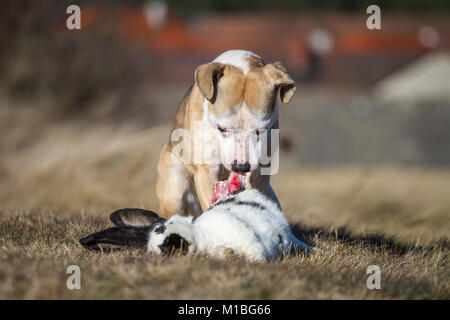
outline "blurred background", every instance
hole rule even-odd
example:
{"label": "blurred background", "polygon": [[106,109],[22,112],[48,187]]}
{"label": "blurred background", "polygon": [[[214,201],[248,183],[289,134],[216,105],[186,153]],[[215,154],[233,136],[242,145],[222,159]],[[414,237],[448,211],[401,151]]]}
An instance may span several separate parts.
{"label": "blurred background", "polygon": [[[267,62],[281,61],[297,83],[297,91],[290,104],[281,108],[281,171],[274,179],[275,189],[280,188],[282,201],[291,209],[303,208],[314,219],[320,216],[319,207],[331,198],[347,203],[371,181],[379,182],[369,193],[380,197],[370,202],[369,213],[402,211],[420,194],[428,193],[430,198],[414,205],[428,217],[438,211],[437,225],[448,218],[448,203],[444,204],[449,185],[450,143],[450,1],[367,1],[342,0],[328,1],[297,0],[293,1],[204,1],[122,1],[2,0],[0,9],[0,206],[11,209],[60,207],[85,210],[100,210],[136,205],[158,209],[154,193],[156,163],[163,143],[169,139],[170,127],[184,93],[193,81],[193,74],[197,65],[208,62],[224,51],[231,49],[247,49],[259,55]],[[81,30],[68,30],[66,7],[75,3],[81,7]],[[381,7],[381,30],[368,30],[366,7],[375,3]],[[336,210],[334,199],[328,208],[344,216],[347,206]],[[301,204],[289,200],[299,192]]]}

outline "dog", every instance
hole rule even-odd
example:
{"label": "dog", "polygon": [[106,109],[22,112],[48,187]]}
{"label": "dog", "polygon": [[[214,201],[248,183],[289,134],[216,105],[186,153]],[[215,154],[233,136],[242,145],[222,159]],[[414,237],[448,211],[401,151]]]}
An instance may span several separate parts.
{"label": "dog", "polygon": [[[285,105],[290,101],[296,88],[295,83],[280,62],[265,64],[261,57],[249,51],[241,50],[229,50],[218,56],[213,62],[196,67],[193,85],[188,89],[177,111],[170,141],[162,149],[157,168],[158,175],[156,187],[156,191],[162,217],[167,218],[175,214],[197,217],[211,206],[213,195],[213,186],[219,181],[226,180],[228,176],[236,172],[244,173],[246,177],[246,189],[254,188],[271,199],[281,209],[279,202],[270,184],[270,174],[264,174],[263,170],[271,167],[271,158],[263,163],[264,152],[272,154],[276,147],[272,145],[271,129],[279,129],[277,95]],[[208,161],[202,156],[198,162],[193,155],[201,147],[208,151],[214,161]],[[180,151],[180,140],[184,148]]]}
{"label": "dog", "polygon": [[300,241],[292,234],[288,222],[276,203],[256,189],[249,189],[236,192],[219,201],[194,220],[192,216],[181,216],[177,214],[167,219],[161,217],[153,212],[140,209],[122,209],[110,214],[111,221],[117,226],[96,233],[80,240],[81,244],[88,249],[95,250],[104,250],[130,247],[139,248],[146,248],[148,252],[165,255],[178,252],[182,254],[205,254],[210,257],[221,259],[232,257],[240,257],[252,262],[267,262],[284,257],[294,252],[303,251],[309,252],[316,249]]}

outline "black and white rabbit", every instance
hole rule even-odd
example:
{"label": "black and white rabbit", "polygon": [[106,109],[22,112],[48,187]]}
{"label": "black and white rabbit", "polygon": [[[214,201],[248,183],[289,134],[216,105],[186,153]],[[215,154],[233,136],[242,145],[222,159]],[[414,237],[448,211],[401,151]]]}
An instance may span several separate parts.
{"label": "black and white rabbit", "polygon": [[175,215],[166,220],[160,217],[156,213],[140,209],[122,209],[111,214],[111,220],[117,227],[101,231],[80,240],[81,244],[90,249],[127,247],[146,248],[149,253],[168,254],[177,251],[187,254],[203,253],[216,258],[224,258],[230,256],[239,256],[251,261],[269,261],[289,254],[297,250],[308,251],[316,249],[298,240],[291,232],[288,221],[275,203],[255,189],[249,189],[230,196],[216,204],[197,218]]}

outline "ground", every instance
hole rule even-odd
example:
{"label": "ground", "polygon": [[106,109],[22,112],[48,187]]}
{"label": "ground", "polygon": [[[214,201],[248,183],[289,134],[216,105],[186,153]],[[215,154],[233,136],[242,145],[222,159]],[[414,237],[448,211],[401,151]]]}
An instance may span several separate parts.
{"label": "ground", "polygon": [[[85,250],[77,241],[82,237],[109,226],[109,213],[119,208],[139,207],[158,211],[155,189],[155,168],[161,146],[168,138],[170,126],[166,124],[145,128],[130,125],[87,124],[83,121],[42,123],[38,115],[30,116],[31,110],[10,112],[2,108],[0,133],[6,138],[0,145],[0,259],[0,299],[24,298],[29,299],[107,299],[111,298],[176,299],[441,299],[450,299],[449,255],[450,205],[450,171],[444,169],[374,166],[318,167],[304,166],[296,160],[288,161],[289,155],[282,154],[280,170],[273,178],[273,186],[296,235],[326,252],[307,255],[302,254],[266,264],[254,264],[239,260],[216,261],[203,256],[195,257],[175,256],[157,257],[138,250],[112,253],[98,253]],[[366,285],[368,275],[365,269],[370,265],[379,265],[381,272],[381,290],[369,290]],[[69,290],[66,285],[68,265],[81,267],[81,290]]]}
{"label": "ground", "polygon": [[[303,254],[266,264],[253,264],[240,260],[217,261],[202,257],[175,256],[164,258],[147,254],[140,250],[111,253],[99,253],[86,251],[77,242],[78,238],[112,225],[108,220],[108,211],[91,209],[87,210],[46,209],[1,210],[0,221],[0,299],[19,298],[61,298],[102,299],[106,298],[185,299],[314,299],[318,298],[357,299],[385,298],[450,299],[448,244],[442,237],[449,231],[448,207],[428,207],[426,203],[439,195],[421,193],[444,188],[450,177],[447,173],[442,176],[437,172],[397,172],[396,177],[415,181],[408,191],[392,190],[397,187],[384,181],[386,170],[373,172],[363,178],[368,181],[366,187],[358,186],[361,175],[348,169],[328,171],[309,169],[282,174],[275,181],[274,185],[297,234],[326,253]],[[66,286],[66,268],[73,263],[81,267],[81,290],[68,290]],[[381,270],[381,290],[368,290],[366,286],[366,267],[377,264]],[[150,203],[144,207],[155,208]]]}

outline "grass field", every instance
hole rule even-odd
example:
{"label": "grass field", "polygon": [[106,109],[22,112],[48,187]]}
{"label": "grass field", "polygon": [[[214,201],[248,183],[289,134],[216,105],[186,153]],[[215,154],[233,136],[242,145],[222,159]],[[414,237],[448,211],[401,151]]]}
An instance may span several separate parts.
{"label": "grass field", "polygon": [[[321,168],[303,167],[282,157],[280,170],[272,181],[287,217],[300,238],[325,250],[327,254],[300,255],[267,264],[251,264],[241,260],[217,261],[202,257],[173,256],[165,258],[150,255],[138,250],[105,254],[89,252],[78,244],[79,238],[111,225],[108,219],[110,211],[125,207],[137,207],[158,210],[155,194],[155,166],[161,146],[167,138],[170,126],[164,125],[141,130],[131,127],[107,125],[87,126],[83,123],[61,123],[39,127],[37,118],[29,122],[29,130],[12,130],[14,121],[25,124],[19,113],[3,114],[2,134],[9,139],[2,142],[0,165],[0,299],[73,299],[135,298],[156,299],[362,299],[450,299],[449,253],[450,207],[450,172],[446,170],[388,167],[357,167]],[[66,268],[73,263],[81,267],[81,290],[69,290],[66,286]],[[366,286],[366,267],[377,264],[381,270],[381,290],[368,290]]]}

